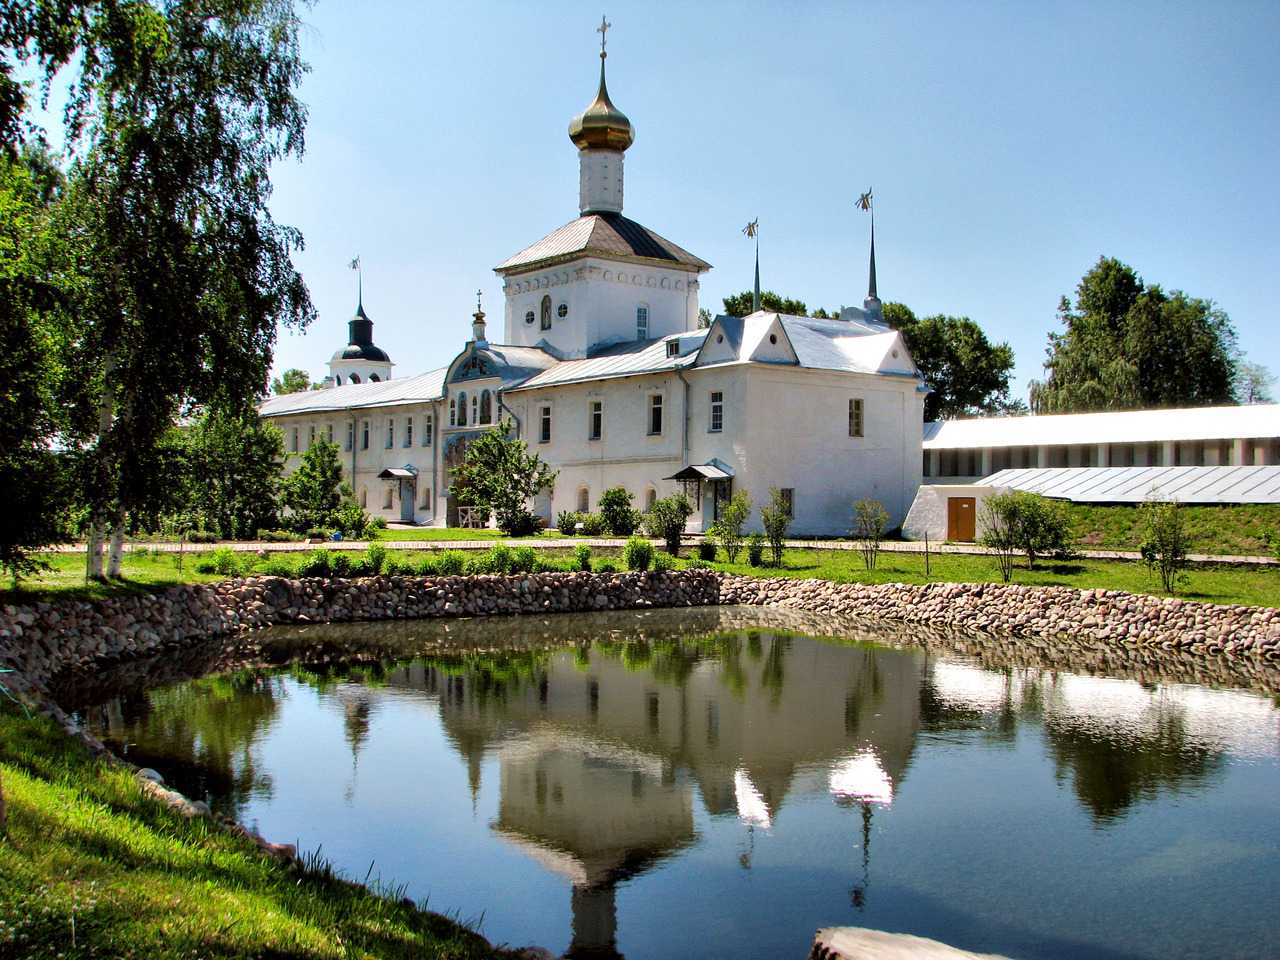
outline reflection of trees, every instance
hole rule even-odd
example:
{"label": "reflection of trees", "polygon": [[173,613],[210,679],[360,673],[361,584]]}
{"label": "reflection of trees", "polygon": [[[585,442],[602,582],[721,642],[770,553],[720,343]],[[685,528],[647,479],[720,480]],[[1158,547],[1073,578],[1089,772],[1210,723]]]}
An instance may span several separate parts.
{"label": "reflection of trees", "polygon": [[1092,813],[1096,823],[1103,825],[1118,820],[1136,801],[1154,799],[1161,790],[1175,793],[1202,788],[1223,768],[1223,757],[1189,740],[1182,716],[1162,711],[1157,719],[1155,731],[1126,734],[1103,728],[1100,724],[1053,720],[1046,722],[1045,730],[1059,781],[1070,771],[1076,795]]}
{"label": "reflection of trees", "polygon": [[140,702],[107,704],[103,709],[107,715],[108,738],[118,742],[130,761],[160,769],[169,785],[192,798],[211,798],[218,812],[238,817],[251,796],[270,797],[272,786],[268,772],[259,769],[253,749],[275,720],[279,707],[280,683],[256,671],[246,671],[213,677],[152,691]]}

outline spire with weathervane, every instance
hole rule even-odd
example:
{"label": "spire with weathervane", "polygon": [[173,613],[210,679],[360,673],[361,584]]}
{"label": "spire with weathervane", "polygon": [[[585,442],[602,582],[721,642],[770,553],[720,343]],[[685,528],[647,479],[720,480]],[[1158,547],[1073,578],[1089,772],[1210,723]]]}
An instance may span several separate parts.
{"label": "spire with weathervane", "polygon": [[569,137],[579,150],[580,164],[580,212],[584,215],[591,213],[621,213],[623,206],[623,154],[634,141],[634,130],[628,118],[612,104],[607,90],[605,70],[607,30],[612,26],[604,16],[597,30],[600,34],[600,77],[598,91],[592,103],[569,123]]}
{"label": "spire with weathervane", "polygon": [[758,216],[743,228],[743,232],[747,237],[755,240],[755,266],[753,296],[753,313],[761,310],[761,297],[759,263],[758,222]]}
{"label": "spire with weathervane", "polygon": [[871,213],[871,230],[868,293],[863,303],[863,307],[869,318],[879,322],[883,316],[882,304],[877,294],[874,227],[874,213],[872,193],[870,189],[859,197],[856,203],[858,209]]}

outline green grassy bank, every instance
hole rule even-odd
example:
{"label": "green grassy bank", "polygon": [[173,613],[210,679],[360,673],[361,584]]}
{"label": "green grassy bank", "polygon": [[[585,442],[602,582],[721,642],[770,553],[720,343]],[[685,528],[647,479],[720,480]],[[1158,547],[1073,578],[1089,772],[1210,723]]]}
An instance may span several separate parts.
{"label": "green grassy bank", "polygon": [[[1189,553],[1229,555],[1273,555],[1271,540],[1280,536],[1280,504],[1240,504],[1236,505],[1184,505],[1180,507],[1190,540]],[[1145,537],[1138,507],[1121,505],[1068,504],[1072,538],[1081,549],[1137,550]]]}
{"label": "green grassy bank", "polygon": [[105,765],[44,719],[27,720],[6,704],[0,711],[0,776],[8,808],[8,831],[0,840],[0,956],[61,960],[76,958],[333,958],[484,957],[496,955],[485,940],[445,917],[421,911],[335,878],[327,870],[292,867],[261,855],[253,845],[201,819],[185,820],[143,794],[130,773]]}
{"label": "green grassy bank", "polygon": [[[882,552],[876,570],[866,571],[858,551],[801,549],[785,551],[782,568],[748,566],[744,549],[737,564],[715,563],[717,570],[759,576],[813,577],[841,582],[996,582],[999,575],[994,557],[959,554],[933,554],[927,574],[922,554]],[[232,573],[201,573],[198,568],[213,554],[186,555],[180,573],[173,554],[127,553],[121,580],[106,584],[84,584],[82,557],[64,554],[47,555],[52,569],[23,583],[20,590],[0,592],[0,603],[63,599],[94,599],[114,594],[152,590],[182,582],[210,582]],[[1135,593],[1161,594],[1159,579],[1141,563],[1085,559],[1065,562],[1041,561],[1030,571],[1023,560],[1014,572],[1014,583],[1122,590]],[[1183,598],[1223,604],[1280,606],[1280,568],[1235,567],[1227,565],[1198,565],[1189,571],[1179,593]],[[307,557],[303,552],[258,558],[252,554],[234,554],[235,573],[296,575]],[[439,550],[396,551],[386,554],[402,570],[421,572],[422,561],[441,556]],[[536,555],[543,563],[567,569],[573,567],[571,550],[539,550]],[[616,549],[591,550],[593,566],[623,567]],[[695,549],[686,546],[682,563],[687,563]]]}

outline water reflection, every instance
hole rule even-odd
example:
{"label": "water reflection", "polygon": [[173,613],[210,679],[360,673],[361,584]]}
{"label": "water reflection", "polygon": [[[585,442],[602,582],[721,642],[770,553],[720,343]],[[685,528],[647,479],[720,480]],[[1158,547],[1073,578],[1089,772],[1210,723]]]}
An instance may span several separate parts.
{"label": "water reflection", "polygon": [[[803,917],[802,942],[819,923],[849,922],[878,908],[889,918],[902,898],[915,839],[881,824],[905,803],[904,818],[931,802],[951,810],[1007,805],[1012,818],[1037,771],[1084,814],[1095,832],[1118,832],[1145,807],[1169,798],[1196,799],[1222,786],[1234,756],[1274,763],[1280,752],[1280,713],[1265,699],[1234,691],[1087,676],[1019,664],[992,669],[940,652],[820,642],[771,627],[748,628],[740,610],[511,623],[511,634],[499,638],[496,623],[289,630],[265,639],[261,660],[285,665],[123,696],[83,714],[104,736],[148,758],[170,779],[190,777],[226,811],[263,810],[274,784],[259,749],[267,738],[322,738],[320,717],[333,717],[333,747],[350,759],[332,778],[349,818],[384,814],[383,801],[404,773],[378,746],[396,730],[438,726],[464,773],[470,803],[490,841],[558,879],[569,921],[567,957],[620,957],[619,893],[660,874],[676,885],[668,865],[700,863],[723,886],[718,857],[745,878],[760,870],[762,844],[781,837],[807,851],[790,870],[819,866],[841,877],[845,916]],[[738,952],[767,955],[763,919],[721,900],[716,906],[744,930]],[[1033,956],[1053,953],[1002,941],[999,923],[972,921],[972,947]],[[315,701],[307,726],[275,728],[282,706],[296,697]],[[1092,866],[1062,863],[1063,882],[1073,884],[1087,913]],[[975,772],[935,773],[959,756]],[[649,935],[649,954],[669,952],[659,931]],[[920,852],[926,862],[946,863],[947,847]],[[960,835],[930,840],[960,847],[981,841]],[[388,843],[399,844],[406,825],[387,823]],[[1112,939],[1134,935],[1121,926],[1104,934]],[[786,871],[770,883],[802,883]],[[912,920],[901,928],[937,936]],[[913,882],[928,886],[932,866]],[[762,869],[778,870],[775,852]],[[984,778],[1000,787],[982,794]],[[990,881],[969,871],[976,887]]]}

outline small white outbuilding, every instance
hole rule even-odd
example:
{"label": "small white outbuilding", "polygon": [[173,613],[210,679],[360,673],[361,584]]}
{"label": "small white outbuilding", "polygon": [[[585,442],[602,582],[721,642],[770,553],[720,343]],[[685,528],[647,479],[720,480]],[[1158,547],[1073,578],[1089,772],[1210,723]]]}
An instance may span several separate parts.
{"label": "small white outbuilding", "polygon": [[904,539],[918,541],[976,542],[982,533],[982,504],[991,496],[1008,492],[1008,487],[983,484],[930,484],[919,487],[901,530]]}

